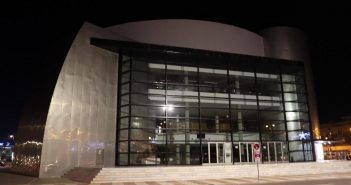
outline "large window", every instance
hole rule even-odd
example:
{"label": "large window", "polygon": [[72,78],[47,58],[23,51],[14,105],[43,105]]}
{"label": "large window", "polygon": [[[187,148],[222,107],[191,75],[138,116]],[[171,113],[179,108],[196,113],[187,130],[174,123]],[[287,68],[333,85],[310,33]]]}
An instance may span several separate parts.
{"label": "large window", "polygon": [[[204,55],[200,53],[183,52],[162,52],[156,56],[151,52],[144,51],[140,53],[132,50],[133,52],[120,53],[118,125],[117,144],[117,165],[192,165],[205,163],[212,160],[221,161],[218,150],[224,151],[223,146],[228,147],[227,142],[233,147],[231,162],[249,161],[253,159],[249,155],[253,143],[260,143],[264,147],[265,157],[262,162],[307,161],[313,160],[310,124],[304,80],[303,65],[299,63],[292,63],[285,61],[277,61],[246,56],[226,55]],[[239,150],[244,153],[238,157],[234,156]],[[217,150],[216,157],[210,153]]]}

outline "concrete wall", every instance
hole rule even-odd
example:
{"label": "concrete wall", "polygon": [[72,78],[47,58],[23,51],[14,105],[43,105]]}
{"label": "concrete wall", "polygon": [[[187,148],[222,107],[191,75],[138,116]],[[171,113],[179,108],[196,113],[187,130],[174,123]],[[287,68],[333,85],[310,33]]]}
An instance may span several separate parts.
{"label": "concrete wall", "polygon": [[[117,97],[117,65],[118,55],[93,46],[89,44],[91,36],[116,39],[116,36],[98,27],[88,24],[84,24],[75,39],[67,55],[60,73],[57,82],[51,101],[45,128],[40,167],[40,177],[55,177],[60,176],[69,169],[76,166],[114,166],[115,158],[115,152]],[[100,151],[101,155],[97,154],[99,149],[104,149]]]}

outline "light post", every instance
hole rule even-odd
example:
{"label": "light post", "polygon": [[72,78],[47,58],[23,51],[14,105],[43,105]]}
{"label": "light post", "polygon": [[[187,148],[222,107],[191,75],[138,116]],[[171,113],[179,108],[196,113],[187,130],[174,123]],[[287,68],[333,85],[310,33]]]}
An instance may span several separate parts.
{"label": "light post", "polygon": [[9,139],[12,140],[13,146],[12,144],[12,147],[10,143],[11,149],[11,161],[15,160],[14,159],[14,151],[13,151],[15,143],[15,139],[14,135],[10,134],[12,135],[9,135]]}

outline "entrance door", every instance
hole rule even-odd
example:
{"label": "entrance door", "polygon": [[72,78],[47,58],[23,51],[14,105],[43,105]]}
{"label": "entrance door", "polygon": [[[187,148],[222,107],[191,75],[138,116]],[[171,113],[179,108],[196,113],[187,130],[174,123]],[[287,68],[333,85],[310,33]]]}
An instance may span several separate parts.
{"label": "entrance door", "polygon": [[269,141],[261,144],[263,145],[262,147],[263,161],[266,162],[283,162],[287,161],[287,155],[288,155],[286,143],[285,142]]}
{"label": "entrance door", "polygon": [[208,148],[207,146],[208,152],[208,163],[210,164],[231,163],[232,154],[231,153],[232,149],[231,148],[231,143],[217,142],[208,142]]}
{"label": "entrance door", "polygon": [[234,156],[234,160],[235,162],[244,163],[251,163],[256,162],[255,160],[254,153],[254,149],[253,147],[255,143],[253,142],[238,142],[234,143],[234,151],[233,149]]}

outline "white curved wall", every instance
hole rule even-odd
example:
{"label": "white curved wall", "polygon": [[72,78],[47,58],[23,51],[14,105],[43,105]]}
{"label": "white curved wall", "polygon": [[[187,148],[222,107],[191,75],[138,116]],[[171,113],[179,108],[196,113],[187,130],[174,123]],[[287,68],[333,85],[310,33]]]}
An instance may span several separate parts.
{"label": "white curved wall", "polygon": [[[100,28],[90,24],[84,24],[77,35],[67,55],[57,81],[50,105],[45,128],[41,160],[39,177],[58,177],[70,169],[77,166],[95,166],[99,164],[106,166],[114,166],[115,162],[116,115],[117,110],[117,65],[118,55],[90,45],[90,37],[102,37],[116,39],[116,35],[107,32]],[[97,161],[96,153],[98,149],[104,149],[104,162]]]}
{"label": "white curved wall", "polygon": [[105,29],[115,32],[128,38],[134,41],[152,44],[181,47],[199,49],[242,54],[258,56],[264,56],[264,41],[262,37],[254,33],[244,29],[229,25],[218,23],[205,21],[193,20],[170,19],[168,20],[156,20],[135,22],[118,25],[107,28]]}

